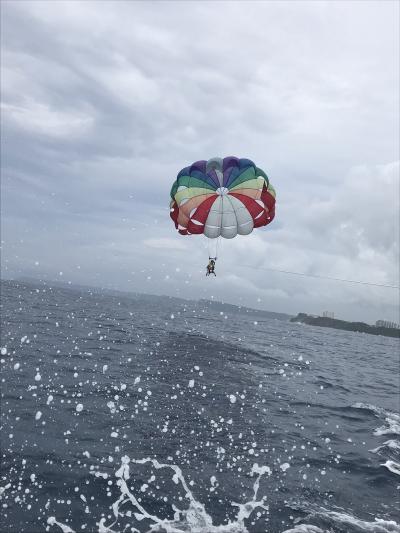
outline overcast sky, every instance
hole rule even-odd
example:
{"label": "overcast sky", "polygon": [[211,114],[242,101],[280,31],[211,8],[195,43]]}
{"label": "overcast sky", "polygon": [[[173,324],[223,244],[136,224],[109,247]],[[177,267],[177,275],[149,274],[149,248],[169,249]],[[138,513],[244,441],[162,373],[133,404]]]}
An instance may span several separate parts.
{"label": "overcast sky", "polygon": [[[3,277],[34,276],[112,288],[194,298],[212,298],[288,313],[334,311],[339,318],[373,321],[382,317],[398,321],[398,290],[272,273],[267,268],[390,284],[399,280],[399,3],[356,1],[188,2],[2,1],[2,261]],[[218,251],[217,279],[203,276],[209,252],[204,236],[179,236],[169,216],[169,190],[179,170],[196,160],[229,155],[249,158],[266,171],[277,192],[276,218],[269,227],[255,230],[251,235],[223,241]]]}

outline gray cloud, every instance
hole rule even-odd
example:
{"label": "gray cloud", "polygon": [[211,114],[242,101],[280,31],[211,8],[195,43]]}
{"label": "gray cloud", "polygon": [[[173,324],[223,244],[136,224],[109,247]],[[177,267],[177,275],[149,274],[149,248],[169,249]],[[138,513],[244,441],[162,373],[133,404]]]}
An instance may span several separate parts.
{"label": "gray cloud", "polygon": [[[75,282],[193,297],[214,297],[287,312],[333,310],[344,318],[396,318],[398,302],[395,291],[284,275],[261,269],[272,268],[384,283],[396,281],[399,273],[398,132],[398,3],[350,2],[183,3],[177,2],[3,2],[2,31],[2,208],[3,272],[5,276],[31,275],[68,278]],[[205,239],[177,236],[169,218],[169,190],[178,170],[194,160],[231,154],[251,158],[269,174],[278,194],[277,218],[269,228],[221,244],[218,279],[205,283],[203,277],[208,251]]]}

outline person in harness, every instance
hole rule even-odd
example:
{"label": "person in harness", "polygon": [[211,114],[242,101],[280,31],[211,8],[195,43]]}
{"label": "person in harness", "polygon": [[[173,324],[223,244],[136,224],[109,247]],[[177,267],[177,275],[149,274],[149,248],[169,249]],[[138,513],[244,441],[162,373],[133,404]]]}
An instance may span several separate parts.
{"label": "person in harness", "polygon": [[209,262],[206,268],[206,276],[211,275],[209,274],[214,274],[214,276],[216,276],[215,269],[215,263],[217,258],[211,258],[210,256],[209,261]]}

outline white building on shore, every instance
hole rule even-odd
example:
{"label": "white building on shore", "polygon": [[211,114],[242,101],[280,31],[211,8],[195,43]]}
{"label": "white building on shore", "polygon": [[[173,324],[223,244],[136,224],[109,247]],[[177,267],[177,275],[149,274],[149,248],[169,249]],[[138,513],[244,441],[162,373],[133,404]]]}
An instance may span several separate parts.
{"label": "white building on shore", "polygon": [[382,327],[389,328],[400,329],[400,325],[394,322],[385,320],[379,320],[375,322],[376,327]]}

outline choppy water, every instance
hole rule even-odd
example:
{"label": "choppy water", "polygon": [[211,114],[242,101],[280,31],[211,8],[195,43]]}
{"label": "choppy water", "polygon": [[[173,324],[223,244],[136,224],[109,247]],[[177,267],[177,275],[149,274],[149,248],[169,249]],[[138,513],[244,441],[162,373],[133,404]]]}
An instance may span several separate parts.
{"label": "choppy water", "polygon": [[299,532],[400,532],[398,510],[400,481],[400,433],[398,365],[399,340],[301,325],[242,310],[217,311],[208,305],[165,298],[105,294],[4,282],[2,286],[2,422],[1,531],[34,533],[43,531],[86,532]]}

